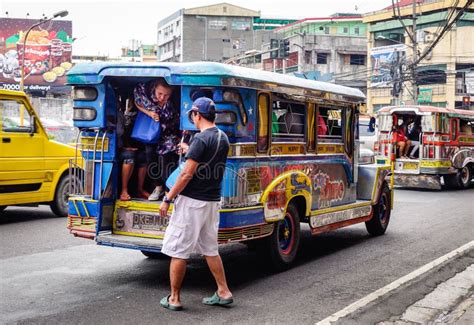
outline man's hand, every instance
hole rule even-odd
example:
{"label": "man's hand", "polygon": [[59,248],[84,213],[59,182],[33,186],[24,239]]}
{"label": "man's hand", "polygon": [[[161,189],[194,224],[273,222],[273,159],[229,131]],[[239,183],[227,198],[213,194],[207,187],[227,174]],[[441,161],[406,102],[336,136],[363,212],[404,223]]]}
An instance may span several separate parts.
{"label": "man's hand", "polygon": [[167,216],[170,205],[169,203],[163,202],[162,202],[160,206],[160,215],[161,217],[165,217]]}
{"label": "man's hand", "polygon": [[188,152],[189,146],[189,145],[183,142],[183,143],[178,144],[178,154],[186,154]]}

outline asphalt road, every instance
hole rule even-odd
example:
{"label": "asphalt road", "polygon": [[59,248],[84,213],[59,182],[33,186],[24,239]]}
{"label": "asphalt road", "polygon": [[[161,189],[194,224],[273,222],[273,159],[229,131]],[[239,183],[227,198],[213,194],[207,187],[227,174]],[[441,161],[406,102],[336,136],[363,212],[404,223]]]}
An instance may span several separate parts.
{"label": "asphalt road", "polygon": [[291,270],[281,273],[272,273],[261,263],[256,254],[240,244],[224,246],[221,251],[229,283],[235,298],[235,304],[231,308],[209,307],[201,304],[202,297],[212,294],[216,288],[204,261],[197,257],[190,261],[183,291],[184,312],[171,312],[159,307],[159,300],[169,292],[168,261],[147,259],[138,251],[95,246],[92,241],[70,237],[65,227],[65,219],[56,217],[46,208],[7,208],[0,218],[0,323],[41,324],[164,324],[173,323],[234,324],[313,324],[402,276],[472,240],[474,225],[474,188],[463,191],[425,191],[397,190],[395,197],[395,207],[387,233],[380,237],[369,237],[363,224],[312,237],[307,227],[303,227],[302,244],[297,263]]}

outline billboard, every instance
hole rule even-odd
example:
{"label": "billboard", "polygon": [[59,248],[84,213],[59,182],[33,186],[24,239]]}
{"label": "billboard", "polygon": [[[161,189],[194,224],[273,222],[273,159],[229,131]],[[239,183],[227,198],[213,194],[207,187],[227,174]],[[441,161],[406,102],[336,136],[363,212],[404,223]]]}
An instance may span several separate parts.
{"label": "billboard", "polygon": [[72,66],[72,21],[54,20],[45,23],[33,29],[29,34],[24,48],[24,38],[28,28],[39,21],[32,19],[0,18],[0,88],[18,90],[21,78],[21,66],[24,59],[24,79],[25,91],[32,92],[61,92],[68,91],[69,87],[65,87],[66,79],[65,74]]}
{"label": "billboard", "polygon": [[[387,87],[392,85],[393,76],[400,73],[400,69],[399,69],[405,60],[406,52],[406,45],[400,45],[394,45],[371,48],[370,53],[372,65],[371,67],[372,71],[371,82],[371,87]],[[402,77],[400,76],[394,79],[399,79]]]}

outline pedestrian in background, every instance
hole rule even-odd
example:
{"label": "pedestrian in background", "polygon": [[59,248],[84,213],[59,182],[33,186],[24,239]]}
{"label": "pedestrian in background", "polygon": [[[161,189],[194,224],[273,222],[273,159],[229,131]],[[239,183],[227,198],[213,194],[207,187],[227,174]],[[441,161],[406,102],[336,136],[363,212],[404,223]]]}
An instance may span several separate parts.
{"label": "pedestrian in background", "polygon": [[167,215],[170,202],[176,198],[173,211],[164,237],[162,253],[171,256],[170,273],[171,294],[159,301],[163,307],[172,310],[182,310],[180,293],[182,284],[186,271],[187,260],[193,252],[204,256],[217,285],[217,290],[213,296],[203,299],[203,303],[209,305],[227,305],[233,302],[232,294],[227,285],[223,264],[218,251],[218,242],[217,238],[219,223],[219,215],[221,186],[229,147],[229,142],[227,136],[215,126],[215,104],[210,98],[200,97],[193,102],[193,106],[189,113],[193,122],[201,133],[196,134],[190,144],[186,154],[186,161],[183,169],[177,178],[176,182],[165,196],[160,208],[160,213],[163,217]]}

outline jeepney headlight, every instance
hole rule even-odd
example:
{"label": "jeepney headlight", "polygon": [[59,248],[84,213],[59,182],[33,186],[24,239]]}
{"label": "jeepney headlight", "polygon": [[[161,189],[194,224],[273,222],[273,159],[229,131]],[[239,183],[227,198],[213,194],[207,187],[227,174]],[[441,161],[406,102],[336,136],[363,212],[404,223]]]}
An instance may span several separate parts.
{"label": "jeepney headlight", "polygon": [[96,88],[92,87],[74,87],[73,94],[73,99],[76,100],[80,100],[93,101],[97,99],[98,93]]}
{"label": "jeepney headlight", "polygon": [[80,121],[90,121],[95,119],[97,114],[95,109],[94,108],[86,107],[74,107],[73,110],[73,120]]}
{"label": "jeepney headlight", "polygon": [[231,111],[216,111],[216,117],[215,122],[216,124],[225,125],[233,125],[235,124],[237,119],[235,113]]}

